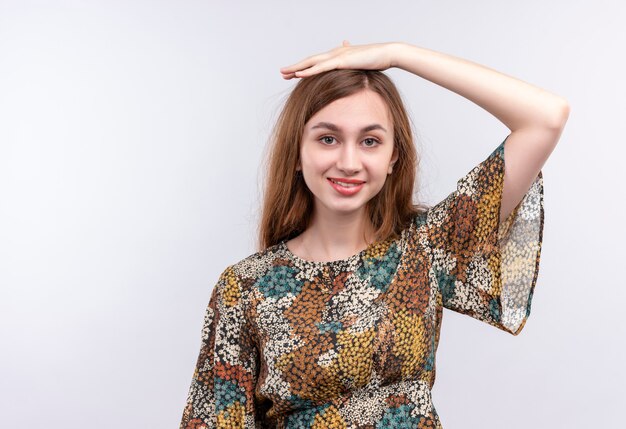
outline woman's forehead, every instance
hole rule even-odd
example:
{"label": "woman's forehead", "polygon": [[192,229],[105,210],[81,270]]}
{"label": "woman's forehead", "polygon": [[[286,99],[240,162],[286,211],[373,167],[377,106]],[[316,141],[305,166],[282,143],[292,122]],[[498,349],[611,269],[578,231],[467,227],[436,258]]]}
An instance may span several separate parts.
{"label": "woman's forehead", "polygon": [[319,127],[320,123],[331,129],[336,128],[339,130],[349,130],[356,129],[361,130],[366,127],[370,127],[372,129],[381,128],[386,131],[390,130],[392,126],[392,120],[388,106],[384,99],[378,94],[370,90],[364,90],[346,97],[335,100],[314,114],[305,125],[307,130],[311,130]]}

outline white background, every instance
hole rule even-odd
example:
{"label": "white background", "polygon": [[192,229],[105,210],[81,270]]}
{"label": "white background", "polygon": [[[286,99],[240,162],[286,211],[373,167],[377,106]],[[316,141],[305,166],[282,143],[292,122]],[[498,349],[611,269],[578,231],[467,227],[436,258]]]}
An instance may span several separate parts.
{"label": "white background", "polygon": [[[560,142],[544,167],[545,227],[540,271],[529,320],[519,337],[445,309],[433,398],[445,428],[622,428],[626,381],[623,313],[626,295],[624,210],[626,87],[626,6],[620,1],[339,1],[65,1],[0,0],[0,428],[173,428],[179,424],[200,345],[200,330],[211,291],[222,269],[257,251],[255,240],[263,175],[262,162],[268,135],[283,100],[295,82],[282,80],[278,68],[339,45],[344,38],[355,44],[389,41],[404,41],[475,61],[557,93],[571,102],[571,116]],[[484,110],[452,92],[400,70],[390,70],[413,116],[421,155],[419,200],[433,205],[449,194],[459,178],[484,159],[506,136],[509,130]]]}

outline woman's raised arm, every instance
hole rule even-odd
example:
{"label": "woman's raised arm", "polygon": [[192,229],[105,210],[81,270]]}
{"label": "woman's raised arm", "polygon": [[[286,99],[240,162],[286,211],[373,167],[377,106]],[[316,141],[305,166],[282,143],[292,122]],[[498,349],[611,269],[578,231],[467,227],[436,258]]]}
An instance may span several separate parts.
{"label": "woman's raised arm", "polygon": [[501,220],[510,214],[526,193],[555,147],[559,139],[569,115],[569,105],[565,99],[533,85],[473,62],[436,51],[403,43],[387,43],[353,46],[344,40],[342,46],[321,54],[312,56],[291,66],[281,68],[284,79],[296,77],[304,78],[317,73],[333,69],[367,69],[384,70],[391,67],[396,67],[412,73],[463,96],[489,112],[512,131],[506,140],[505,149],[506,170],[500,216]]}

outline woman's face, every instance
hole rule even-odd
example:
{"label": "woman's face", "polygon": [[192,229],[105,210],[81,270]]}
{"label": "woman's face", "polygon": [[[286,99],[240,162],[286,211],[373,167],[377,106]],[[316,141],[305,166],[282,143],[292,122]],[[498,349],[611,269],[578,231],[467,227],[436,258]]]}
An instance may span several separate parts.
{"label": "woman's face", "polygon": [[[393,125],[386,103],[378,94],[370,90],[364,90],[350,96],[336,100],[319,111],[306,123],[300,147],[300,168],[307,186],[314,196],[316,214],[348,214],[364,210],[365,204],[381,190],[397,158],[397,152],[394,148],[393,139],[394,134]],[[335,183],[344,180],[352,183]]]}

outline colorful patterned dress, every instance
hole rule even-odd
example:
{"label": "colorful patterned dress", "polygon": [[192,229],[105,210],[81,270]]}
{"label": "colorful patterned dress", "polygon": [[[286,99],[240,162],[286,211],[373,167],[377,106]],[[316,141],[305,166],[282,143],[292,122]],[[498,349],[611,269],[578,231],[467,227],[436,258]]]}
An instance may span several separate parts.
{"label": "colorful patterned dress", "polygon": [[504,140],[486,159],[457,182],[457,189],[441,202],[416,217],[397,239],[374,243],[361,252],[346,259],[329,262],[311,262],[292,254],[283,241],[224,269],[213,291],[204,320],[201,347],[180,428],[442,428],[440,420],[430,397],[435,378],[435,359],[444,307],[472,317],[517,336],[530,314],[532,296],[538,273],[543,229],[543,181],[541,171],[516,209],[500,224],[499,217],[504,174]]}

